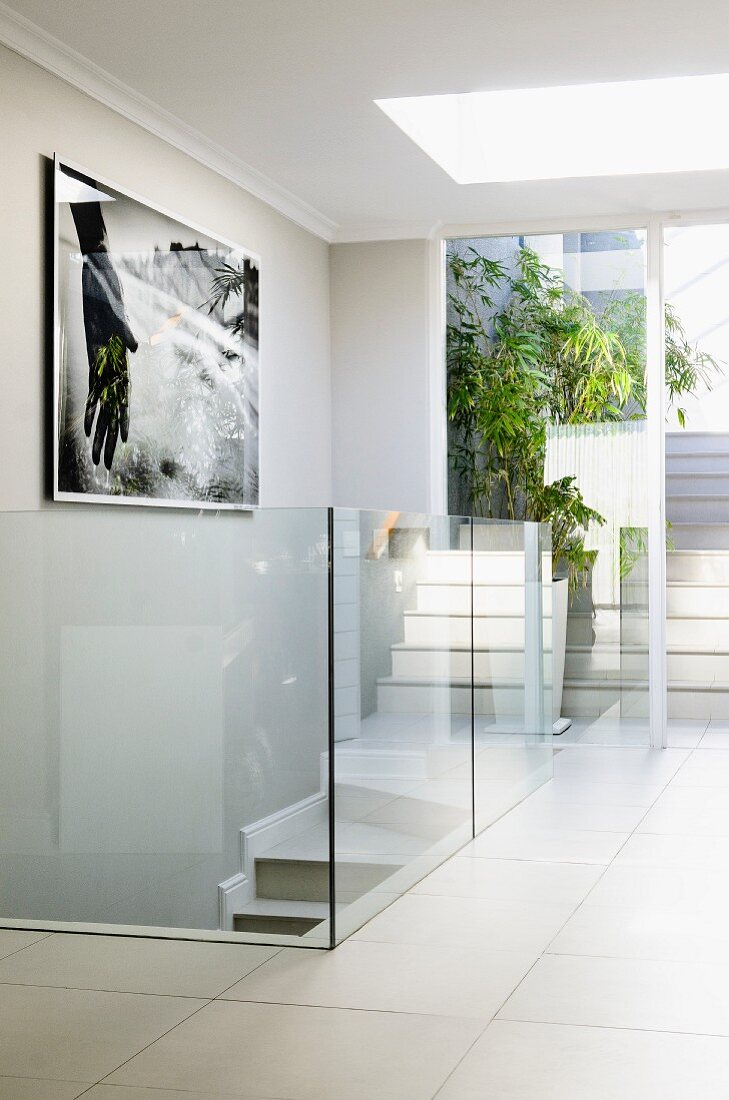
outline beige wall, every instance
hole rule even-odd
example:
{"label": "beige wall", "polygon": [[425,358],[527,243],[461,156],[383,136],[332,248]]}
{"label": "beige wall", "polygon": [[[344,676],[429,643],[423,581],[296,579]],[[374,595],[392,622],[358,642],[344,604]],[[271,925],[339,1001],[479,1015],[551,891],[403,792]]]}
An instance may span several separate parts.
{"label": "beige wall", "polygon": [[258,200],[159,139],[12,52],[0,46],[0,214],[2,254],[0,265],[0,509],[36,509],[44,505],[44,466],[52,443],[42,410],[48,407],[48,387],[52,385],[43,335],[45,283],[44,160],[55,152],[185,218],[253,250],[261,256],[261,503],[268,506],[329,504],[331,495],[331,469],[328,244],[301,229]]}
{"label": "beige wall", "polygon": [[433,393],[430,359],[431,296],[429,290],[433,258],[432,243],[422,239],[333,245],[331,255],[333,479],[334,504],[345,506],[430,512],[438,495],[433,472],[438,465],[433,438]]}

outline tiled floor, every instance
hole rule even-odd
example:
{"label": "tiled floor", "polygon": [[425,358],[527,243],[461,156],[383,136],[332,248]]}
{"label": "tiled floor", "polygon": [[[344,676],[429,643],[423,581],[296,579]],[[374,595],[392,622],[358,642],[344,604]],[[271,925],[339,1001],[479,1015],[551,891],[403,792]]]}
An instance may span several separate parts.
{"label": "tiled floor", "polygon": [[687,745],[666,750],[568,744],[555,756],[555,778],[331,953],[245,946],[0,931],[0,1100],[212,1100],[213,1096],[265,1100],[660,1100],[726,1100],[729,1084],[729,727],[716,725]]}

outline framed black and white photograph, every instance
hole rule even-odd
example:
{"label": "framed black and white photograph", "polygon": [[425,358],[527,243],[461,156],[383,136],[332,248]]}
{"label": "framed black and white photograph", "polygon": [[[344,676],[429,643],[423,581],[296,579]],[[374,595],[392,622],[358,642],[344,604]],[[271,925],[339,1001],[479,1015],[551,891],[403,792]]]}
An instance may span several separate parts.
{"label": "framed black and white photograph", "polygon": [[259,341],[259,260],[250,250],[186,223],[84,169],[56,157],[54,174],[56,291],[55,312],[55,394],[54,499],[202,508],[252,508],[259,503]]}

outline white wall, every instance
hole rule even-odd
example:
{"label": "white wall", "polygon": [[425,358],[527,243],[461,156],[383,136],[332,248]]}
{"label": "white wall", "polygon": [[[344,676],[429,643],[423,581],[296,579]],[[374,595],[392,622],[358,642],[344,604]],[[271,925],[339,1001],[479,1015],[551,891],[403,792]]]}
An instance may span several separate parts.
{"label": "white wall", "polygon": [[43,506],[45,486],[43,472],[51,441],[42,415],[51,383],[44,343],[43,323],[46,294],[44,162],[54,151],[188,219],[261,254],[261,503],[268,506],[329,504],[331,492],[328,245],[210,170],[31,63],[0,46],[0,214],[3,258],[0,267],[0,386],[0,509],[35,509]]}
{"label": "white wall", "polygon": [[430,283],[434,253],[432,241],[408,240],[334,245],[331,250],[333,492],[335,505],[375,509],[394,509],[427,512],[444,508],[439,498],[438,465],[445,462],[443,451],[435,454],[433,419],[445,416],[431,378],[431,333],[433,302]]}
{"label": "white wall", "polygon": [[[261,255],[261,503],[265,506],[325,506],[331,501],[331,399],[329,353],[329,246],[226,180],[39,68],[0,46],[0,222],[3,228],[0,279],[0,647],[0,915],[34,919],[77,919],[194,927],[216,925],[218,883],[239,870],[239,828],[319,791],[320,756],[327,743],[327,638],[326,511],[207,514],[83,505],[55,507],[47,497],[52,379],[46,319],[51,270],[47,236],[47,160],[55,152]],[[205,822],[191,838],[189,821]],[[131,817],[121,831],[115,813]],[[205,853],[194,868],[190,852]]]}

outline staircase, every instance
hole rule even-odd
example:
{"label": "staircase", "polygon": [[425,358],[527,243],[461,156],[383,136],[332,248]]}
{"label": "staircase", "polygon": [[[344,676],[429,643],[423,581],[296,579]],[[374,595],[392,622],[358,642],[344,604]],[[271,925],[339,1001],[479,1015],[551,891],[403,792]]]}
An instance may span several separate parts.
{"label": "staircase", "polygon": [[671,527],[669,537],[674,547],[667,555],[667,646],[669,689],[669,717],[728,720],[729,716],[729,433],[677,432],[666,435],[666,514]]}
{"label": "staircase", "polygon": [[[667,657],[669,718],[729,720],[729,434],[679,432],[666,435],[666,514],[671,527],[668,535],[673,548],[667,553]],[[591,638],[577,644],[568,638],[562,713],[574,717],[583,716],[647,714],[648,669],[647,612],[620,613],[620,609],[596,609]]]}
{"label": "staircase", "polygon": [[[523,549],[478,549],[479,528],[474,528],[475,550],[470,550],[427,551],[423,560],[423,572],[416,586],[415,607],[403,613],[403,640],[391,646],[391,675],[378,679],[378,709],[380,713],[471,713],[471,647],[473,642],[474,699],[477,714],[511,718],[524,716],[525,634],[525,561]],[[545,591],[545,664],[551,661],[550,587]],[[486,531],[489,542],[493,541],[492,531]],[[576,624],[572,631],[577,631],[586,624]],[[471,577],[473,566],[473,596]]]}
{"label": "staircase", "polygon": [[[378,725],[379,715],[361,721],[361,736],[336,745],[335,774],[336,903],[339,914],[346,908],[345,925],[356,928],[441,863],[444,857],[471,838],[471,783],[458,772],[470,765],[471,746],[467,734],[451,736],[445,730],[435,738],[431,730],[413,728],[412,719],[390,724],[385,737]],[[305,814],[280,815],[275,828],[250,827],[259,837],[258,851],[248,865],[254,893],[233,914],[232,929],[261,937],[295,936],[317,942],[321,937],[320,925],[329,918],[329,830],[326,798],[322,798]],[[489,807],[496,816],[514,804],[502,805],[509,792],[506,788],[501,801]],[[320,758],[324,791],[328,772],[328,753]],[[289,834],[280,841],[281,827]],[[260,842],[261,831],[271,838]]]}

